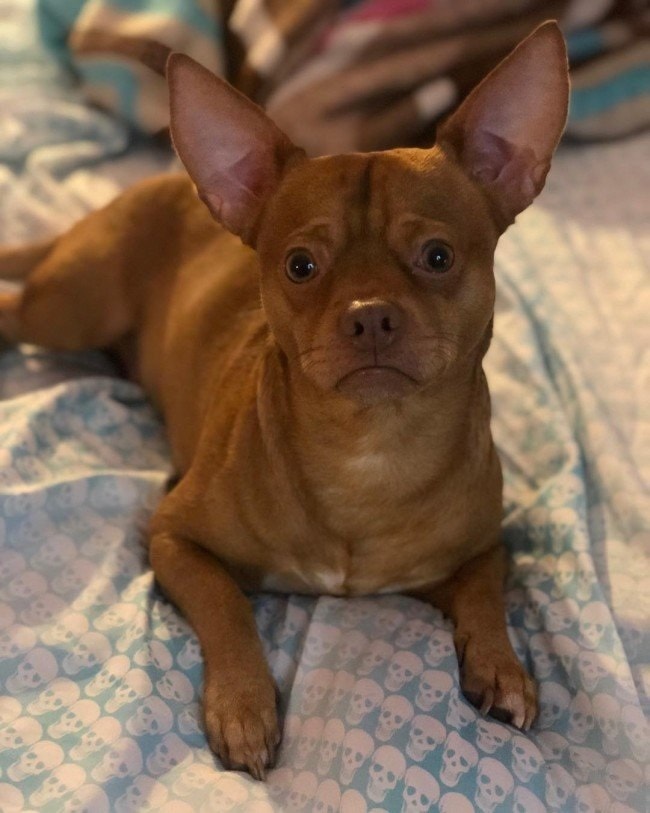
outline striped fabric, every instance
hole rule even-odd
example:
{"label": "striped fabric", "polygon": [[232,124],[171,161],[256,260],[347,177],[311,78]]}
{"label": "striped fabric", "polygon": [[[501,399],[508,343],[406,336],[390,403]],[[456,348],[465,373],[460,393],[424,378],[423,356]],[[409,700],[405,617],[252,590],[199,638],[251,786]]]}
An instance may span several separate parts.
{"label": "striped fabric", "polygon": [[644,0],[346,0],[148,0],[38,0],[43,39],[76,73],[88,98],[124,118],[139,130],[152,134],[167,127],[166,88],[161,76],[169,48],[186,52],[266,106],[278,123],[313,154],[431,142],[436,124],[498,60],[545,18],[558,17],[568,38],[573,79],[573,95],[567,137],[578,141],[616,138],[643,129],[650,121],[650,45],[647,34],[650,21]]}
{"label": "striped fabric", "polygon": [[224,73],[222,27],[212,0],[65,0],[39,0],[39,19],[42,36],[58,57],[69,64],[78,76],[88,100],[114,112],[146,133],[154,133],[167,127],[168,120],[167,92],[161,74],[169,49],[184,51],[217,73]]}

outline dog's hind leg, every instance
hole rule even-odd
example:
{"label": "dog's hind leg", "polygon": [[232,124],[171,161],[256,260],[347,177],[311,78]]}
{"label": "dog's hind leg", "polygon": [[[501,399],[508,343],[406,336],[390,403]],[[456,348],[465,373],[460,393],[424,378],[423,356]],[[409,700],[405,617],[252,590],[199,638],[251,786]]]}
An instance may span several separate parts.
{"label": "dog's hind leg", "polygon": [[191,187],[182,176],[160,176],[140,183],[121,194],[107,206],[89,214],[66,232],[53,240],[21,248],[0,250],[0,279],[26,280],[21,292],[0,295],[0,335],[11,342],[21,341],[61,350],[75,350],[110,347],[133,330],[144,281],[156,277],[157,269],[165,265],[174,254],[171,244],[176,239]]}
{"label": "dog's hind leg", "polygon": [[[17,247],[6,247],[0,248],[0,278],[2,282],[20,283],[24,284],[33,270],[50,252],[54,244],[55,239],[49,239],[39,242]],[[19,341],[20,327],[19,307],[21,300],[20,288],[0,292],[0,338],[12,343]]]}
{"label": "dog's hind leg", "polygon": [[17,247],[0,247],[0,281],[25,282],[37,264],[49,254],[55,242],[55,238],[51,238]]}
{"label": "dog's hind leg", "polygon": [[0,294],[0,335],[10,342],[28,342],[59,350],[76,350],[109,346],[129,330],[131,309],[121,283],[121,242],[106,222],[108,209],[93,213],[48,245],[30,246],[0,253],[0,277],[23,277],[27,279],[21,291]]}
{"label": "dog's hind leg", "polygon": [[22,292],[0,295],[0,335],[11,341],[22,341],[62,350],[74,350],[111,347],[136,329],[143,302],[156,296],[173,281],[179,256],[187,256],[214,236],[216,227],[185,175],[159,175],[131,187],[107,206],[88,215],[65,233],[51,241],[19,249],[0,250],[0,279],[27,279]]}

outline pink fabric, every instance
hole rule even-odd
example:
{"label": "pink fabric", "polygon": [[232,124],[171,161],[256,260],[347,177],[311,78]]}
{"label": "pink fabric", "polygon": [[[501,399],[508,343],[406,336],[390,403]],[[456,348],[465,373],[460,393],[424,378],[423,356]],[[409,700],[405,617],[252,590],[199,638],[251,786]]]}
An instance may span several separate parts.
{"label": "pink fabric", "polygon": [[397,17],[405,17],[415,13],[419,13],[429,10],[433,10],[437,4],[434,0],[368,0],[368,2],[362,3],[343,15],[344,22],[363,22],[371,20],[387,20]]}

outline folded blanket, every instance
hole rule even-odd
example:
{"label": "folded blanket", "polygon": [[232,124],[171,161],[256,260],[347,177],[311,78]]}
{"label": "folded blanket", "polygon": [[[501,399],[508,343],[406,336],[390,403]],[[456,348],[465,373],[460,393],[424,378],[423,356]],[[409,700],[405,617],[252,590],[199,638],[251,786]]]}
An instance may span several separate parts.
{"label": "folded blanket", "polygon": [[56,0],[39,0],[42,37],[77,74],[89,99],[118,114],[140,130],[151,133],[167,128],[168,118],[165,84],[160,76],[169,49],[184,51],[224,76],[257,101],[266,105],[281,126],[313,154],[376,148],[432,141],[435,124],[520,40],[545,18],[558,17],[568,37],[574,91],[567,136],[576,139],[603,139],[626,135],[650,124],[650,46],[644,34],[648,19],[641,0],[483,0],[347,0],[237,0],[222,5],[205,0],[75,0],[64,5]]}

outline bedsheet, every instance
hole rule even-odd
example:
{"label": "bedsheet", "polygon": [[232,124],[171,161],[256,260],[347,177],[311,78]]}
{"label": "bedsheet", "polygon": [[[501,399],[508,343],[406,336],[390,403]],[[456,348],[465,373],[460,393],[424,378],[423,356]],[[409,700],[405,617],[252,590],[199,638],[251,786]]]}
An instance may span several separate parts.
{"label": "bedsheet", "polygon": [[[497,255],[498,299],[494,341],[485,364],[493,396],[494,432],[506,473],[504,535],[512,565],[506,596],[509,630],[515,649],[540,683],[541,717],[528,735],[479,714],[462,698],[449,623],[432,608],[398,595],[349,600],[263,594],[252,596],[257,622],[281,695],[285,733],[277,765],[264,784],[221,769],[200,733],[199,706],[202,666],[195,636],[155,587],[142,543],[145,524],[170,472],[163,428],[138,387],[120,379],[102,354],[54,354],[25,346],[0,354],[0,811],[146,811],[295,811],[493,813],[560,811],[642,812],[647,808],[650,750],[647,718],[650,648],[649,398],[650,298],[647,225],[648,137],[615,144],[560,150],[543,196],[502,240]],[[27,95],[3,86],[0,98],[0,243],[14,242],[61,228],[135,177],[168,166],[170,156],[132,145],[121,126],[82,105],[34,51]]]}

